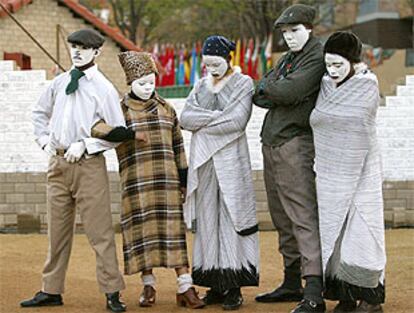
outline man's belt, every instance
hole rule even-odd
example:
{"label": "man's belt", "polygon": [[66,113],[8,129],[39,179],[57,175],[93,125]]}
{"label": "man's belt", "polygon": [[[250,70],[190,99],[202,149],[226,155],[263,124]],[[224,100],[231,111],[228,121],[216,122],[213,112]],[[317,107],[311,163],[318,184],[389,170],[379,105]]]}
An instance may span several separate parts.
{"label": "man's belt", "polygon": [[[67,151],[67,149],[56,149],[56,156],[64,157],[64,156]],[[86,153],[82,156],[85,157],[87,159],[99,156],[103,154],[103,152],[97,152],[99,153],[91,154],[91,155]]]}

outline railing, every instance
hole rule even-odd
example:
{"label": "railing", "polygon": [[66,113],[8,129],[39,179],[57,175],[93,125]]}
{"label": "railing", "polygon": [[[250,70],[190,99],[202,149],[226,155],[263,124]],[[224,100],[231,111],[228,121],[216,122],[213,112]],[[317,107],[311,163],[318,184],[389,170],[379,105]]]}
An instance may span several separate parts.
{"label": "railing", "polygon": [[158,94],[164,98],[186,98],[189,94],[193,87],[194,86],[187,85],[183,86],[177,85],[173,85],[175,86],[161,87],[157,88],[157,90]]}

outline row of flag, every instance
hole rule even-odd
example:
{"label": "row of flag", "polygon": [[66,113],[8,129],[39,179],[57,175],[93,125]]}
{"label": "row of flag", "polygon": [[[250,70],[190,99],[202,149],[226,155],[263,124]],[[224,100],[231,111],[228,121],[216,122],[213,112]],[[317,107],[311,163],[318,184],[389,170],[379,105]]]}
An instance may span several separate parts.
{"label": "row of flag", "polygon": [[[199,78],[207,74],[202,62],[201,52],[202,48],[201,42],[197,42],[190,47],[183,45],[177,47],[171,44],[162,44],[164,45],[155,44],[152,50],[153,56],[161,67],[160,74],[157,78],[157,86],[190,85],[194,85]],[[250,76],[255,80],[260,79],[272,66],[272,35],[269,35],[262,43],[258,39],[240,40],[236,40],[236,50],[231,52],[231,60],[232,66],[239,66],[242,72]]]}
{"label": "row of flag", "polygon": [[395,52],[395,50],[393,49],[384,49],[379,47],[375,48],[369,46],[363,47],[362,56],[362,61],[366,63],[370,69],[380,65],[386,60],[390,58]]}

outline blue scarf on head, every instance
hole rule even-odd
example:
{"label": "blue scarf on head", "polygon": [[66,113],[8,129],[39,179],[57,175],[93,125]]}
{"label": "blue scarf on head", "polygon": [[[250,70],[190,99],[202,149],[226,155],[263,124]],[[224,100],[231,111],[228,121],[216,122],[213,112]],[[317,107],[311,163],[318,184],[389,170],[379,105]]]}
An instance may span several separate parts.
{"label": "blue scarf on head", "polygon": [[222,36],[218,35],[214,35],[207,38],[203,44],[202,53],[204,55],[221,56],[219,57],[227,58],[230,53],[230,52],[235,50],[236,44],[233,42]]}

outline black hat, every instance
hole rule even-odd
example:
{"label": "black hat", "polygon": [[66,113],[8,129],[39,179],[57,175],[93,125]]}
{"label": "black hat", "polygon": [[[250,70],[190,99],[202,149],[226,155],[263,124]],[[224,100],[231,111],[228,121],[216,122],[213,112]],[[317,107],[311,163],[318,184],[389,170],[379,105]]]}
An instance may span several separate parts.
{"label": "black hat", "polygon": [[294,4],[286,9],[279,17],[275,22],[274,25],[275,28],[287,24],[305,24],[312,25],[314,19],[316,15],[316,10],[312,7],[307,5],[301,4]]}
{"label": "black hat", "polygon": [[215,35],[207,38],[203,44],[202,53],[204,55],[220,56],[224,58],[227,58],[231,51],[234,51],[236,46],[235,43],[229,40],[223,36]]}
{"label": "black hat", "polygon": [[92,48],[96,49],[101,47],[104,43],[105,39],[101,34],[94,30],[90,29],[81,29],[83,30],[76,31],[69,35],[67,39],[69,43],[81,45],[87,48]]}
{"label": "black hat", "polygon": [[350,32],[342,31],[337,31],[330,36],[326,42],[324,48],[324,53],[336,54],[340,55],[348,60],[353,63],[357,63],[361,61],[361,56],[362,44],[359,38],[354,34]]}

